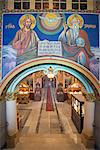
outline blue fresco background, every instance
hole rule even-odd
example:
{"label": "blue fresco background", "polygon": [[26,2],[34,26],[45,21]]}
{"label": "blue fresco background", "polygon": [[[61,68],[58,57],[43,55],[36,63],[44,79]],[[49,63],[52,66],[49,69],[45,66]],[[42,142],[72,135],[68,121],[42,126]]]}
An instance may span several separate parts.
{"label": "blue fresco background", "polygon": [[[20,29],[19,25],[18,25],[20,17],[24,14],[4,14],[3,17],[3,45],[7,45],[8,44],[12,41],[15,36],[16,32]],[[100,17],[96,14],[79,14],[83,17],[84,21],[84,24],[95,25],[96,25],[96,26],[95,30],[94,28],[84,28],[84,25],[82,29],[84,29],[88,34],[89,39],[90,43],[91,46],[94,47],[99,47],[99,21],[98,17]],[[59,36],[61,32],[57,33],[59,34],[49,35],[45,34],[38,30],[40,29],[37,28],[37,24],[34,29],[38,35],[40,39],[41,40],[48,39],[46,40],[53,41],[57,41]],[[16,27],[13,29],[7,29],[4,27],[10,23],[11,23]],[[71,14],[69,14],[65,13],[66,21],[67,19]],[[31,13],[36,19],[37,14],[33,14]]]}
{"label": "blue fresco background", "polygon": [[[16,65],[16,50],[12,49],[11,45],[17,31],[20,29],[19,24],[19,20],[21,16],[25,14],[26,13],[19,13],[17,14],[3,14],[3,29],[2,38],[3,36],[2,45],[2,78],[13,69]],[[98,48],[99,46],[99,15],[97,14],[79,14],[83,17],[84,23],[85,24],[91,25],[95,25],[97,27],[95,28],[84,28],[84,25],[83,28],[81,28],[87,32],[91,47]],[[36,23],[36,25],[34,29],[33,29],[37,34],[40,40],[58,41],[58,38],[63,29],[63,26],[61,30],[55,34],[55,33],[51,35],[42,33],[38,28]],[[98,79],[99,77],[99,62],[96,60],[92,59],[90,63],[91,63],[91,66],[90,70]],[[64,13],[65,19],[66,17],[66,23],[68,18],[68,17],[73,13]],[[6,28],[8,24],[10,24],[14,25],[15,28]],[[29,13],[32,14],[36,18],[38,14],[36,13]]]}

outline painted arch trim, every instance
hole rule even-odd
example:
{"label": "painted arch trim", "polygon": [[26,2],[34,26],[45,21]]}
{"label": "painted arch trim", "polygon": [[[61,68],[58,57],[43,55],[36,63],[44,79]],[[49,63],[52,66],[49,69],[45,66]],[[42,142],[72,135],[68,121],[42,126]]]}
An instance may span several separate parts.
{"label": "painted arch trim", "polygon": [[99,82],[91,72],[86,69],[86,68],[82,66],[77,63],[70,60],[58,57],[54,57],[50,56],[48,57],[41,57],[28,61],[27,62],[20,65],[15,68],[6,76],[5,77],[1,82],[0,85],[0,95],[1,95],[4,89],[11,80],[15,81],[13,80],[17,79],[14,77],[19,74],[25,70],[28,70],[30,68],[41,65],[43,64],[43,65],[47,64],[54,65],[52,64],[59,65],[60,65],[64,67],[64,66],[71,69],[71,71],[74,70],[82,75],[81,77],[85,79],[86,76],[87,78],[87,80],[84,82],[88,82],[89,85],[88,79],[89,81],[92,81],[90,82],[94,85],[100,95],[99,86]]}
{"label": "painted arch trim", "polygon": [[48,64],[46,65],[41,65],[34,67],[28,69],[24,71],[15,78],[14,80],[11,84],[7,91],[7,93],[13,93],[14,92],[17,85],[21,80],[30,74],[35,72],[38,71],[43,70],[44,71],[48,70],[48,69],[50,66],[55,70],[57,71],[60,70],[67,72],[71,74],[81,81],[82,83],[85,87],[88,92],[89,93],[93,93],[93,91],[91,87],[85,79],[86,78],[83,78],[81,74],[71,68],[59,65]]}

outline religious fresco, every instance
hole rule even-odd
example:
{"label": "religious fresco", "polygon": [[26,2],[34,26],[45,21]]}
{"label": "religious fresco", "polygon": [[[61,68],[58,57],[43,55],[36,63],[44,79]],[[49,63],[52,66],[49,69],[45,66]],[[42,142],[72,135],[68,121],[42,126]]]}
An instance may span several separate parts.
{"label": "religious fresco", "polygon": [[24,13],[8,14],[3,14],[3,31],[2,38],[3,36],[2,45],[2,78],[14,68],[18,65],[24,63],[29,60],[42,56],[53,56],[64,57],[64,58],[72,60],[84,66],[88,69],[98,78],[99,78],[99,63],[97,59],[95,59],[95,56],[91,49],[99,48],[99,15],[97,14],[72,14],[68,13],[52,12],[43,12],[41,13],[31,13],[22,14]]}
{"label": "religious fresco", "polygon": [[38,14],[37,17],[37,26],[40,31],[45,34],[49,35],[53,35],[59,33],[63,28],[62,24],[66,21],[65,15],[60,13],[40,13],[42,14]]}

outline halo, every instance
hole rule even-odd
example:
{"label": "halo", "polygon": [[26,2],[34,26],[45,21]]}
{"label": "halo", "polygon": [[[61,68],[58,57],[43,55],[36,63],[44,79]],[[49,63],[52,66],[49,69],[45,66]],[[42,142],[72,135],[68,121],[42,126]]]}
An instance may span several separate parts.
{"label": "halo", "polygon": [[80,15],[76,14],[72,14],[72,15],[68,17],[67,22],[68,25],[71,29],[72,27],[72,21],[75,17],[79,23],[79,28],[82,28],[84,23],[84,21],[82,17]]}
{"label": "halo", "polygon": [[33,29],[34,28],[36,24],[36,20],[34,16],[30,14],[26,14],[22,16],[19,21],[19,25],[21,29],[24,27],[23,23],[26,18],[28,18],[32,20],[31,29]]}

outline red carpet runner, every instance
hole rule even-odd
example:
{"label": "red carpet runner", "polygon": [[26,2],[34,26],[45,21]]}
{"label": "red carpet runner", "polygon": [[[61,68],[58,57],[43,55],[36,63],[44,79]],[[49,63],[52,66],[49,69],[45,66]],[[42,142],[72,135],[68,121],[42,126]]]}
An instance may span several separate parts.
{"label": "red carpet runner", "polygon": [[47,98],[46,107],[46,111],[54,111],[52,99],[51,93],[50,86],[48,86],[47,91]]}

